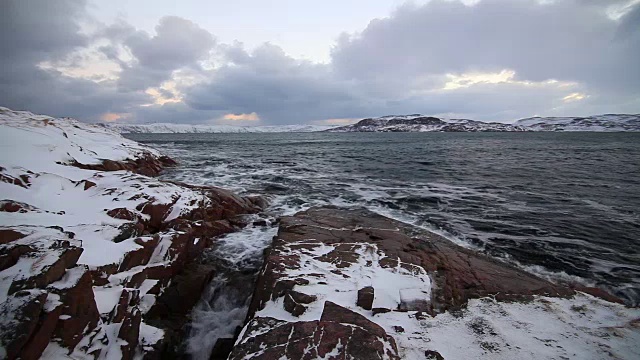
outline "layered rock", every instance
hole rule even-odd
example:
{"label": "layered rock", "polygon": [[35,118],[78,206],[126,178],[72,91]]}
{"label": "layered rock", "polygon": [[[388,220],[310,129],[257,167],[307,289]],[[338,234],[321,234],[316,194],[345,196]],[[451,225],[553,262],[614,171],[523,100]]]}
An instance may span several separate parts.
{"label": "layered rock", "polygon": [[[0,108],[0,141],[8,150],[0,155],[0,308],[4,318],[0,323],[0,358],[34,359],[40,357],[107,357],[131,359],[135,356],[161,354],[164,331],[145,323],[149,313],[169,302],[179,276],[183,276],[185,267],[220,235],[237,229],[236,216],[259,211],[262,199],[241,197],[222,189],[165,182],[148,177],[175,163],[154,150],[123,138],[114,132],[68,119],[58,119]],[[183,309],[194,304],[204,284],[186,289],[193,301],[183,303]]]}
{"label": "layered rock", "polygon": [[[248,322],[236,343],[231,358],[281,359],[328,358],[382,359],[477,358],[492,356],[502,358],[530,358],[534,353],[543,358],[583,355],[633,358],[639,354],[633,345],[640,337],[637,322],[640,311],[602,300],[547,281],[499,261],[458,246],[437,235],[381,216],[366,210],[348,210],[331,207],[315,208],[281,219],[279,231],[266,255],[249,311]],[[360,330],[356,332],[343,331],[342,326]],[[370,353],[358,353],[364,346]]]}

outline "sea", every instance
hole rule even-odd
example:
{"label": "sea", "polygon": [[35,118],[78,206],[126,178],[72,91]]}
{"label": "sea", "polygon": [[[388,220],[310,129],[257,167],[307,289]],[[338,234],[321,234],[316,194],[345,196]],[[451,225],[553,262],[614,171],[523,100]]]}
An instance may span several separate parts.
{"label": "sea", "polygon": [[[261,194],[271,202],[267,212],[276,217],[327,204],[345,207],[364,207],[381,214],[437,233],[460,245],[488,255],[555,282],[576,283],[604,288],[631,305],[640,306],[640,133],[531,132],[525,133],[293,133],[233,134],[127,134],[129,138],[152,146],[177,160],[180,165],[167,171],[162,178],[196,184],[218,186],[244,194]],[[251,228],[222,240],[216,256],[231,262],[234,269],[259,267],[263,248],[268,246],[276,230]],[[225,279],[221,279],[210,288],[210,297],[201,304],[201,316],[206,317],[217,311],[220,316],[209,319],[211,323],[226,321],[226,329],[218,329],[220,337],[227,336],[244,320],[242,308],[246,303],[220,298]],[[211,331],[207,324],[194,324],[192,355],[207,358],[201,343]],[[230,313],[239,309],[234,321],[228,319]]]}

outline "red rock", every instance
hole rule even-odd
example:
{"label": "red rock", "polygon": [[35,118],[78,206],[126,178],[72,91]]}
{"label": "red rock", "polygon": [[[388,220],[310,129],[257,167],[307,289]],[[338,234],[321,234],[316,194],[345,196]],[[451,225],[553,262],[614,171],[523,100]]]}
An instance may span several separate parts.
{"label": "red rock", "polygon": [[103,286],[109,283],[108,277],[116,273],[118,269],[118,264],[108,264],[96,268],[90,271],[94,286]]}
{"label": "red rock", "polygon": [[120,161],[116,161],[108,159],[104,160],[101,164],[82,164],[75,161],[70,165],[85,169],[104,171],[112,171],[125,170],[135,172],[147,176],[157,176],[161,172],[163,168],[176,165],[176,162],[165,156],[157,157],[149,153],[143,153],[139,158]]}
{"label": "red rock", "polygon": [[374,288],[370,286],[358,290],[357,296],[357,300],[356,305],[366,310],[371,310],[372,308],[374,297]]}
{"label": "red rock", "polygon": [[5,212],[9,212],[11,213],[18,212],[24,208],[22,204],[20,203],[15,202],[11,201],[3,201],[0,205],[0,211]]}
{"label": "red rock", "polygon": [[425,299],[424,310],[433,313],[463,306],[469,299],[495,295],[502,300],[522,300],[531,299],[533,295],[568,296],[574,294],[571,289],[553,284],[516,268],[467,249],[462,248],[435,234],[423,231],[365,210],[349,210],[332,207],[313,208],[281,220],[279,232],[266,256],[262,274],[257,282],[257,289],[250,308],[251,315],[273,296],[279,297],[275,285],[287,270],[287,265],[282,263],[282,256],[294,256],[278,249],[308,239],[315,239],[318,243],[331,244],[336,249],[318,259],[338,265],[354,263],[353,243],[373,243],[387,256],[380,261],[380,266],[391,267],[401,266],[410,270],[416,265],[433,273],[432,279],[435,284],[431,299]]}
{"label": "red rock", "polygon": [[30,291],[20,291],[11,296],[2,304],[0,304],[0,340],[6,352],[6,359],[17,359],[22,352],[31,337],[36,331],[42,310],[47,297],[47,293],[41,290],[34,290]]}
{"label": "red rock", "polygon": [[372,310],[374,316],[378,314],[381,314],[391,312],[391,309],[385,308],[374,308],[370,309]]}
{"label": "red rock", "polygon": [[0,229],[0,245],[8,243],[17,240],[26,236],[26,235],[12,229]]}
{"label": "red rock", "polygon": [[93,187],[97,186],[98,185],[94,182],[89,180],[83,180],[79,182],[79,184],[83,184],[83,188],[85,191]]}
{"label": "red rock", "polygon": [[103,166],[105,171],[116,171],[121,170],[125,168],[125,166],[118,162],[111,160],[104,160],[102,166]]}
{"label": "red rock", "polygon": [[299,316],[303,314],[307,309],[307,307],[301,304],[300,304],[294,300],[290,293],[287,293],[284,297],[284,301],[283,305],[285,310],[294,316]]}
{"label": "red rock", "polygon": [[117,208],[107,211],[107,215],[114,218],[132,221],[137,221],[138,220],[138,216],[133,212],[125,208]]}
{"label": "red rock", "polygon": [[141,312],[138,310],[136,308],[131,316],[125,318],[121,326],[118,334],[118,338],[126,341],[126,344],[121,345],[122,359],[128,360],[133,359],[135,354],[135,350],[138,344],[139,334],[141,319]]}
{"label": "red rock", "polygon": [[7,246],[0,248],[0,271],[4,270],[10,267],[15,265],[21,256],[28,253],[37,251],[36,249],[30,246],[26,245],[19,245],[11,244],[12,246]]}
{"label": "red rock", "polygon": [[325,307],[320,321],[293,322],[289,323],[275,319],[258,317],[250,321],[246,329],[228,359],[258,358],[265,359],[310,359],[323,358],[340,346],[339,359],[378,359],[382,358],[399,359],[395,342],[381,327],[358,314],[330,302],[325,302]]}
{"label": "red rock", "polygon": [[320,321],[331,321],[352,324],[366,329],[370,332],[380,337],[385,337],[386,334],[383,328],[367,319],[366,317],[336,304],[330,301],[326,301]]}
{"label": "red rock", "polygon": [[60,315],[62,315],[63,306],[61,303],[49,312],[43,311],[41,312],[36,331],[32,335],[27,343],[22,350],[20,356],[24,360],[35,360],[40,358],[43,352],[48,345],[57,326]]}
{"label": "red rock", "polygon": [[175,277],[174,276],[170,286],[156,299],[156,302],[146,315],[149,317],[164,317],[170,314],[174,316],[186,316],[200,299],[200,295],[211,281],[214,274],[214,267],[210,265],[196,264],[191,264]]}
{"label": "red rock", "polygon": [[314,295],[310,295],[306,294],[296,291],[291,290],[290,292],[289,290],[289,294],[294,301],[300,304],[309,304],[317,300],[317,297]]}
{"label": "red rock", "polygon": [[138,245],[142,246],[142,248],[128,252],[120,264],[117,272],[121,272],[129,270],[137,266],[149,264],[148,263],[154,251],[160,240],[159,236],[155,236],[150,239],[146,240],[139,238],[133,241]]}
{"label": "red rock", "polygon": [[22,181],[24,180],[20,178],[16,178],[0,173],[0,181],[11,184],[19,186],[24,188],[28,188],[29,182],[28,183],[28,178],[27,176],[27,181]]}
{"label": "red rock", "polygon": [[139,288],[143,281],[147,279],[152,279],[159,280],[163,286],[167,285],[172,278],[176,274],[176,270],[170,265],[160,264],[155,265],[151,265],[144,268],[139,272],[131,276],[129,280],[126,284],[126,287],[133,288]]}
{"label": "red rock", "polygon": [[157,231],[162,229],[162,225],[166,216],[168,215],[169,211],[173,204],[156,204],[148,202],[139,209],[142,213],[150,216],[150,220],[146,220],[145,228],[150,229],[153,231]]}
{"label": "red rock", "polygon": [[84,271],[75,284],[68,288],[50,288],[51,291],[57,293],[60,297],[63,304],[62,314],[66,316],[62,319],[60,319],[56,328],[56,337],[61,338],[61,344],[67,348],[73,349],[82,338],[85,335],[94,329],[97,325],[100,317],[95,301],[90,272]]}
{"label": "red rock", "polygon": [[405,331],[403,327],[399,326],[392,326],[393,330],[397,333],[404,333],[404,331]]}
{"label": "red rock", "polygon": [[[13,281],[9,289],[9,294],[22,289],[37,288],[42,288],[62,278],[66,270],[76,265],[79,258],[83,252],[82,248],[69,246],[65,248],[57,249],[60,255],[59,256],[52,265],[43,268],[30,277]],[[52,256],[51,252],[41,253],[41,256]],[[33,263],[37,265],[37,260]],[[69,242],[62,242],[67,244]]]}
{"label": "red rock", "polygon": [[110,323],[119,323],[123,321],[128,314],[128,310],[130,306],[133,306],[139,303],[139,290],[123,289],[118,302],[114,308],[109,314],[108,319]]}

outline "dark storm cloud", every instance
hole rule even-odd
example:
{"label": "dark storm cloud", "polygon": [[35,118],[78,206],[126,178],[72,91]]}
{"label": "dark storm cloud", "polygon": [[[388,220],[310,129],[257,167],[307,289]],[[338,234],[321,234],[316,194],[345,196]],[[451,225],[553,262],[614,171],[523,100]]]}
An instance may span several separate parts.
{"label": "dark storm cloud", "polygon": [[156,35],[152,37],[144,31],[134,31],[124,37],[124,44],[135,58],[135,63],[131,66],[125,66],[120,77],[119,86],[126,90],[143,90],[149,87],[157,86],[170,78],[173,71],[180,68],[189,66],[198,67],[197,61],[207,58],[215,43],[214,36],[191,21],[177,17],[170,16],[162,18],[156,28]]}
{"label": "dark storm cloud", "polygon": [[[58,115],[70,115],[93,121],[106,112],[130,113],[129,121],[203,123],[227,114],[258,113],[263,123],[299,123],[334,118],[355,118],[396,113],[453,114],[470,118],[509,120],[536,114],[553,115],[613,112],[637,112],[640,108],[640,67],[636,64],[640,54],[640,7],[637,3],[618,20],[608,18],[605,11],[610,4],[624,5],[627,1],[565,0],[541,4],[535,0],[485,0],[471,7],[457,2],[435,0],[421,6],[405,5],[386,18],[374,20],[360,33],[340,36],[333,49],[330,64],[317,64],[292,58],[277,46],[267,43],[248,52],[241,43],[217,44],[213,35],[189,20],[170,16],[161,19],[152,35],[121,20],[89,34],[82,34],[79,23],[89,21],[83,1],[9,1],[0,2],[0,46],[6,50],[0,53],[0,105]],[[73,64],[93,56],[116,63],[121,70],[116,80],[73,78],[55,70],[37,67],[43,62]],[[443,91],[448,74],[499,72],[505,69],[516,71],[513,81],[496,83],[483,82]],[[147,106],[154,101],[144,90],[175,78],[177,70],[188,73],[195,81],[176,81],[178,90],[156,89],[163,98],[181,97],[184,102]],[[573,92],[587,93],[581,101],[562,101]],[[216,66],[202,69],[202,60]],[[550,78],[564,83],[551,83]]]}
{"label": "dark storm cloud", "polygon": [[225,65],[210,74],[212,80],[184,90],[187,104],[196,109],[226,111],[232,113],[245,113],[258,112],[262,119],[270,121],[287,123],[326,118],[337,112],[335,108],[341,108],[342,113],[357,102],[355,94],[349,89],[349,85],[333,77],[330,67],[296,60],[288,56],[277,46],[266,44],[257,48],[250,54],[237,47],[231,47],[225,56],[232,64]]}
{"label": "dark storm cloud", "polygon": [[54,70],[43,70],[37,65],[45,61],[55,61],[65,58],[69,53],[90,43],[90,38],[81,34],[77,20],[85,17],[85,2],[80,0],[40,1],[0,1],[0,49],[0,66],[0,105],[60,116],[72,116],[88,120],[97,120],[100,114],[110,111],[119,112],[131,111],[141,103],[150,101],[145,94],[130,94],[120,93],[115,90],[115,84],[107,82],[98,83],[90,80],[68,77]]}
{"label": "dark storm cloud", "polygon": [[[0,57],[4,61],[12,61],[16,59],[33,61],[45,58],[52,58],[65,55],[69,51],[78,46],[83,46],[87,44],[87,38],[78,34],[79,27],[77,23],[68,20],[78,17],[83,11],[85,1],[79,0],[42,1],[25,0],[21,1],[0,1],[0,42],[3,46]],[[3,76],[8,72],[3,71]]]}

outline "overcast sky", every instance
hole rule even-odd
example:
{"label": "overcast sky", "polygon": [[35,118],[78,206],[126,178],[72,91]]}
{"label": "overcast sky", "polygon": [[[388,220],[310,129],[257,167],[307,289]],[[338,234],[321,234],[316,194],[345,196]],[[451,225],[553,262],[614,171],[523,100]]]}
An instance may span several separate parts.
{"label": "overcast sky", "polygon": [[640,113],[640,0],[467,0],[463,1],[337,0],[310,1],[288,0],[218,1],[118,0],[2,0],[0,10],[0,106],[59,116],[70,116],[88,122],[113,121],[128,123],[162,122],[252,125],[309,123],[340,124],[371,116],[414,113],[507,122],[530,116],[585,115],[607,113]]}

